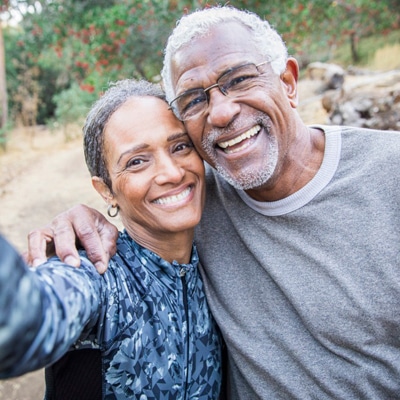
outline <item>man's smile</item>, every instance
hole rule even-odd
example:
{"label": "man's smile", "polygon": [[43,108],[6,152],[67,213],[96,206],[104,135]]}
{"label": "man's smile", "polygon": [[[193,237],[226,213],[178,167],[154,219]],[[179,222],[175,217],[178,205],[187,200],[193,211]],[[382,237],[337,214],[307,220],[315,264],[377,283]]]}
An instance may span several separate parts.
{"label": "man's smile", "polygon": [[230,154],[237,152],[247,147],[251,143],[245,141],[258,134],[261,128],[260,125],[257,125],[252,128],[238,136],[230,140],[216,143],[220,148],[224,150],[225,153]]}

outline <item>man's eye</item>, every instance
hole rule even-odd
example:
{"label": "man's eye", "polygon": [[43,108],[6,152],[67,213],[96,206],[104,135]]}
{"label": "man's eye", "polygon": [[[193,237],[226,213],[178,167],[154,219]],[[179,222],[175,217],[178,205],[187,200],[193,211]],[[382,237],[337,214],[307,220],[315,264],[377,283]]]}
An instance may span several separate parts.
{"label": "man's eye", "polygon": [[186,97],[188,98],[182,99],[181,106],[182,104],[182,109],[184,112],[189,110],[205,102],[206,101],[206,97],[205,94],[201,94],[203,95],[193,96],[194,95]]}
{"label": "man's eye", "polygon": [[254,79],[254,76],[248,75],[241,75],[243,76],[238,76],[231,79],[224,85],[224,87],[226,90],[239,88],[250,82],[253,77]]}

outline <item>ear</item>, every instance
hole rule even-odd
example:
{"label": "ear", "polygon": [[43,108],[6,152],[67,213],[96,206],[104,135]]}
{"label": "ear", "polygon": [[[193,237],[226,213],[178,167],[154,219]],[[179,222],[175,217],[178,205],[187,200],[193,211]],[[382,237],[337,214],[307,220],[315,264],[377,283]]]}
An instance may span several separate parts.
{"label": "ear", "polygon": [[95,176],[94,176],[90,179],[92,180],[92,184],[95,189],[101,196],[105,201],[108,204],[115,205],[114,202],[114,196],[110,189],[105,183],[102,178]]}
{"label": "ear", "polygon": [[281,80],[286,91],[290,104],[292,108],[297,108],[298,102],[298,95],[297,88],[299,72],[299,67],[296,59],[289,57],[286,65],[286,69],[281,76]]}

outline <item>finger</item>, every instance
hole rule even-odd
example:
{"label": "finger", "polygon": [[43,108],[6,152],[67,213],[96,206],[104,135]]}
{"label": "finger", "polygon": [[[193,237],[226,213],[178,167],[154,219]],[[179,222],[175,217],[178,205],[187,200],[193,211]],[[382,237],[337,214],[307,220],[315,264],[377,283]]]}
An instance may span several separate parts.
{"label": "finger", "polygon": [[27,253],[24,253],[23,257],[29,265],[36,266],[46,262],[49,255],[49,250],[51,249],[53,241],[53,232],[49,226],[43,228],[31,231],[28,235],[28,248]]}
{"label": "finger", "polygon": [[29,253],[27,249],[26,251],[22,252],[21,255],[22,258],[27,265],[30,265],[29,257]]}
{"label": "finger", "polygon": [[99,273],[104,273],[106,270],[111,256],[115,254],[116,250],[116,240],[118,236],[118,231],[116,227],[108,222],[103,215],[96,211],[95,226],[91,226],[86,224],[80,224],[75,226],[75,230],[80,242],[85,249],[89,258],[95,266]]}
{"label": "finger", "polygon": [[98,211],[83,205],[78,205],[59,215],[52,221],[51,226],[53,233],[54,242],[57,254],[62,261],[73,266],[80,266],[80,261],[78,252],[76,249],[76,237],[85,250],[88,256],[100,273],[104,273],[107,268],[110,257],[116,250],[116,239],[118,235],[117,228],[114,226]]}
{"label": "finger", "polygon": [[102,245],[105,251],[105,258],[106,256],[105,262],[107,266],[111,257],[116,253],[117,249],[117,241],[119,233],[117,227],[111,224],[105,219],[108,222],[100,227],[99,228],[99,234]]}
{"label": "finger", "polygon": [[65,263],[69,265],[77,267],[81,264],[78,252],[75,243],[76,243],[75,238],[76,238],[75,231],[73,225],[70,220],[67,213],[63,213],[58,216],[52,221],[51,226],[53,232],[53,237],[55,249],[57,256]]}

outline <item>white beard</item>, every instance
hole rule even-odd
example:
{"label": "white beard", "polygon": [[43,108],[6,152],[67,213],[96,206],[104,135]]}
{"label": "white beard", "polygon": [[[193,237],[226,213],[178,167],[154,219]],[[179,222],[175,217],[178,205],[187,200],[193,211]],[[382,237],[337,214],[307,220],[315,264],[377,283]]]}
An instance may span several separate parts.
{"label": "white beard", "polygon": [[[251,170],[247,169],[245,172],[237,174],[234,177],[224,166],[219,163],[215,153],[216,151],[214,146],[218,139],[222,134],[233,130],[238,131],[240,130],[239,125],[235,120],[228,128],[220,129],[213,129],[202,143],[203,149],[211,161],[211,163],[220,175],[230,184],[237,189],[242,190],[247,190],[256,188],[266,184],[273,174],[277,165],[279,152],[277,141],[275,137],[269,136],[269,147],[268,154],[265,154],[262,161],[258,166]],[[261,125],[268,133],[270,120],[264,114],[259,113],[256,118],[252,118],[253,122],[249,124],[248,119],[245,121],[240,121],[243,126],[243,122],[248,126]]]}

